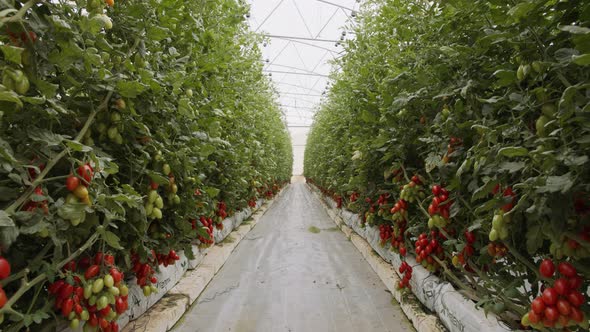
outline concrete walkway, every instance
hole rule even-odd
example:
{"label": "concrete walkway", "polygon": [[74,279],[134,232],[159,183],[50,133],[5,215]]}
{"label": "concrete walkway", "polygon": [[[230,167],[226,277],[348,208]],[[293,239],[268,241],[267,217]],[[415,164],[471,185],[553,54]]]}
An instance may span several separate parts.
{"label": "concrete walkway", "polygon": [[246,332],[263,332],[292,331],[296,332],[395,331],[414,331],[410,323],[379,278],[353,245],[335,225],[317,200],[304,183],[292,183],[283,195],[266,213],[254,229],[248,233],[198,299],[173,330],[177,332],[225,331]]}

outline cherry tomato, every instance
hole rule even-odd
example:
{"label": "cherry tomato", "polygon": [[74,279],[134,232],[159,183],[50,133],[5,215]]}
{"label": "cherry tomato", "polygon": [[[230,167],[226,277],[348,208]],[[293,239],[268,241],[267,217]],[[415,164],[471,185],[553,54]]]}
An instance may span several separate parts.
{"label": "cherry tomato", "polygon": [[0,308],[1,308],[5,305],[7,301],[7,297],[5,292],[1,286],[0,288]]}
{"label": "cherry tomato", "polygon": [[584,314],[579,308],[573,307],[572,306],[571,311],[570,318],[575,321],[575,322],[580,323],[583,321],[584,321]]}
{"label": "cherry tomato", "polygon": [[544,317],[549,321],[553,322],[557,320],[559,316],[559,314],[558,310],[554,307],[550,306],[552,307],[547,307],[544,312]]}
{"label": "cherry tomato", "polygon": [[551,278],[555,272],[555,266],[552,260],[548,259],[544,259],[541,263],[539,269],[540,274],[544,277],[547,278]]}
{"label": "cherry tomato", "polygon": [[8,277],[9,276],[11,272],[11,268],[10,264],[4,257],[0,257],[0,279],[4,279]]}
{"label": "cherry tomato", "polygon": [[557,301],[558,295],[555,289],[553,288],[547,288],[543,291],[542,296],[543,301],[547,306],[551,306],[554,305]]}
{"label": "cherry tomato", "polygon": [[72,299],[70,298],[71,299],[66,299],[63,303],[61,309],[62,315],[67,318],[72,311],[73,307],[74,304]]}
{"label": "cherry tomato", "polygon": [[104,255],[104,261],[107,266],[113,266],[115,260],[113,255],[112,255],[106,254],[108,255]]}
{"label": "cherry tomato", "polygon": [[532,309],[528,314],[529,322],[533,324],[537,324],[541,319],[541,315],[540,314],[535,312]]}
{"label": "cherry tomato", "polygon": [[124,300],[120,297],[116,299],[115,304],[115,309],[118,315],[122,313],[126,310],[126,306]]}
{"label": "cherry tomato", "polygon": [[472,232],[466,231],[465,232],[465,237],[468,243],[474,243],[475,241],[475,236]]}
{"label": "cherry tomato", "polygon": [[537,297],[532,301],[531,306],[532,311],[536,313],[537,314],[542,314],[545,308],[545,304],[542,299],[541,297]]}
{"label": "cherry tomato", "polygon": [[88,324],[91,326],[97,326],[98,324],[98,320],[97,315],[93,312],[92,311],[89,315]]}
{"label": "cherry tomato", "polygon": [[91,279],[97,275],[98,275],[100,268],[100,266],[98,265],[92,265],[86,270],[85,275],[85,279],[87,280]]}
{"label": "cherry tomato", "polygon": [[89,164],[85,164],[78,167],[77,172],[79,176],[85,180],[85,181],[84,185],[87,186],[91,181],[94,175],[94,172],[92,168]]}
{"label": "cherry tomato", "polygon": [[561,279],[556,280],[553,286],[553,287],[559,295],[567,295],[569,291],[569,285],[568,280],[567,280],[563,278],[559,278]]}
{"label": "cherry tomato", "polygon": [[569,316],[571,312],[571,306],[569,302],[565,300],[561,299],[560,298],[557,302],[557,308],[560,314],[565,316]]}
{"label": "cherry tomato", "polygon": [[432,188],[432,193],[434,196],[438,196],[440,194],[441,190],[441,186],[437,185],[434,185]]}
{"label": "cherry tomato", "polygon": [[58,297],[62,298],[63,299],[69,298],[73,293],[74,289],[73,285],[69,284],[65,284],[60,290]]}
{"label": "cherry tomato", "polygon": [[66,186],[67,190],[72,191],[74,191],[80,184],[80,179],[77,177],[73,175],[70,175],[66,180]]}
{"label": "cherry tomato", "polygon": [[571,264],[567,262],[563,262],[558,265],[558,267],[559,273],[563,276],[570,278],[576,277],[577,273],[576,268]]}
{"label": "cherry tomato", "polygon": [[568,296],[567,298],[571,305],[572,305],[577,308],[584,304],[584,296],[581,292],[577,291],[572,291]]}
{"label": "cherry tomato", "polygon": [[120,272],[115,268],[111,268],[110,273],[111,277],[112,276],[115,283],[115,284],[119,283],[122,279],[122,273]]}
{"label": "cherry tomato", "polygon": [[569,279],[568,281],[568,285],[571,290],[575,290],[580,288],[582,286],[583,280],[581,276],[577,275],[574,277]]}

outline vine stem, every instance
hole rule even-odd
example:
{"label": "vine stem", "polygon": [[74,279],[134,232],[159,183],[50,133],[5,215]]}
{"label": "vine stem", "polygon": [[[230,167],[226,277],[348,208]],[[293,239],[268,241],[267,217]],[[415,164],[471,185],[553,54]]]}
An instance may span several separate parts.
{"label": "vine stem", "polygon": [[[30,187],[12,204],[5,210],[9,214],[11,214],[28,199],[36,187],[42,183],[44,179],[54,166],[70,151],[67,147],[48,161],[44,169],[32,183]],[[109,91],[107,95],[99,107],[91,112],[83,127],[74,140],[76,142],[80,142],[88,130],[98,112],[108,106],[108,103],[114,91]]]}
{"label": "vine stem", "polygon": [[529,261],[524,257],[513,247],[507,242],[503,241],[504,244],[508,249],[512,255],[524,264],[531,270],[535,273],[538,278],[541,278],[537,268]]}
{"label": "vine stem", "polygon": [[472,300],[478,302],[479,302],[479,297],[475,294],[474,294],[472,289],[471,289],[466,285],[453,273],[449,270],[444,262],[440,260],[436,257],[432,255],[429,257],[432,257],[443,269],[444,273],[450,277],[455,283],[457,285],[463,290],[465,291],[467,296]]}
{"label": "vine stem", "polygon": [[36,3],[40,3],[46,1],[44,0],[31,0],[27,2],[18,10],[16,14],[10,17],[4,18],[0,21],[0,27],[4,25],[5,23],[12,22],[20,21],[29,9],[31,9]]}

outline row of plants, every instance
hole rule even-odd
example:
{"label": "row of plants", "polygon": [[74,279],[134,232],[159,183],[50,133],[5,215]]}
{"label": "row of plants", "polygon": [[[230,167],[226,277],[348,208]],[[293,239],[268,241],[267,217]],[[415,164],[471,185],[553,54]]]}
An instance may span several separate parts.
{"label": "row of plants", "polygon": [[[511,327],[541,330],[587,331],[590,315],[589,290],[590,276],[590,69],[590,4],[586,1],[558,1],[536,0],[493,1],[469,0],[432,1],[368,0],[354,27],[355,39],[346,43],[346,54],[337,62],[342,71],[333,74],[333,86],[314,119],[305,154],[305,176],[340,205],[360,214],[366,227],[379,227],[382,244],[404,257],[411,254],[428,270],[451,282],[456,288],[487,313],[494,312]],[[410,287],[412,267],[404,263],[399,272],[404,275],[399,287]]]}
{"label": "row of plants", "polygon": [[128,295],[132,286],[139,285],[147,297],[157,290],[157,269],[177,262],[181,249],[189,259],[193,258],[192,245],[206,247],[213,244],[213,227],[223,228],[222,220],[243,209],[255,206],[259,198],[272,198],[290,178],[292,159],[290,139],[268,79],[263,75],[258,36],[250,32],[246,21],[248,6],[243,0],[195,1],[126,0],[26,1],[11,0],[0,3],[0,68],[3,82],[0,86],[0,331],[54,330],[65,321],[73,328],[83,326],[84,331],[118,331],[117,319],[129,308]]}

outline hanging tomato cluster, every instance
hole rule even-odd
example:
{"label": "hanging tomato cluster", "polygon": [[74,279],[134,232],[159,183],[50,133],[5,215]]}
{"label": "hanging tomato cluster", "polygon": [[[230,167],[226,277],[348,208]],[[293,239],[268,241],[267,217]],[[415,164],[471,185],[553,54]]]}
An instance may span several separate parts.
{"label": "hanging tomato cluster", "polygon": [[434,185],[431,190],[433,195],[432,203],[428,206],[428,212],[431,217],[428,221],[428,227],[432,229],[436,227],[438,228],[442,228],[446,227],[449,223],[450,211],[453,201],[449,199],[449,192],[445,188],[438,185]]}
{"label": "hanging tomato cluster", "polygon": [[98,327],[103,331],[118,331],[119,327],[116,321],[119,315],[123,314],[128,308],[128,288],[123,281],[124,275],[114,264],[114,256],[108,254],[104,255],[99,252],[91,259],[87,257],[83,258],[78,261],[70,261],[64,267],[63,272],[64,278],[60,279],[49,285],[48,292],[55,297],[54,308],[66,319],[70,321],[70,327],[75,330],[82,324],[86,324],[95,331]]}
{"label": "hanging tomato cluster", "polygon": [[403,276],[403,277],[398,284],[398,288],[401,289],[406,288],[411,289],[411,284],[410,286],[409,282],[411,279],[413,270],[411,266],[405,261],[403,261],[400,266],[399,269],[399,273],[404,275]]}

